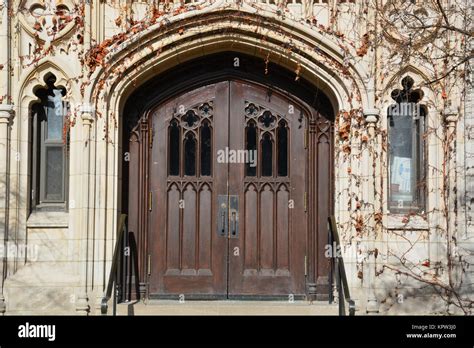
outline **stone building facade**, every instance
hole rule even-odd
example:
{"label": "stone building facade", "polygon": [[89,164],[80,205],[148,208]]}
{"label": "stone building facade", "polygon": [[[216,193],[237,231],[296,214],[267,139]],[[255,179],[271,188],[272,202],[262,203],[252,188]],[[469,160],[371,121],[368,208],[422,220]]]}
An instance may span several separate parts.
{"label": "stone building facade", "polygon": [[[3,246],[0,308],[3,314],[98,313],[110,270],[119,216],[130,212],[131,193],[144,188],[132,178],[127,135],[124,129],[138,126],[141,115],[130,117],[128,106],[172,80],[171,73],[186,65],[197,71],[208,64],[225,65],[234,70],[233,76],[259,66],[262,81],[281,72],[296,85],[312,91],[317,105],[322,98],[330,106],[327,133],[319,121],[303,120],[305,144],[318,143],[319,135],[326,132],[325,163],[308,156],[310,171],[325,183],[303,191],[295,209],[312,210],[304,250],[332,247],[320,243],[327,235],[325,217],[335,215],[351,291],[359,313],[466,313],[472,308],[474,231],[474,123],[472,77],[467,60],[453,68],[459,51],[469,52],[471,37],[459,31],[443,32],[443,15],[432,1],[360,0],[350,1],[324,0],[220,0],[148,1],[126,0],[86,1],[64,0],[6,0],[0,6],[0,242]],[[329,286],[316,269],[327,267],[317,251],[304,256],[306,288]],[[453,25],[472,33],[471,22],[456,13],[469,11],[468,2],[443,0]],[[412,31],[406,13],[427,19],[423,29]],[[436,60],[449,45],[453,56]],[[62,116],[58,122],[48,119],[52,114]],[[326,188],[327,201],[317,199]],[[214,132],[228,133],[228,129],[215,128]],[[142,215],[152,208],[140,206]]]}

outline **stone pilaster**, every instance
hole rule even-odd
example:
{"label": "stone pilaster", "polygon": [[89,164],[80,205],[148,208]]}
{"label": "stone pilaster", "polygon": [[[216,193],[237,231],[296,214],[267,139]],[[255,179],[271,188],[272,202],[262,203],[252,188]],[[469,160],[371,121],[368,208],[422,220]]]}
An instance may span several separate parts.
{"label": "stone pilaster", "polygon": [[76,304],[76,312],[80,315],[88,315],[90,311],[89,297],[88,290],[90,286],[89,280],[90,276],[91,252],[92,246],[90,226],[90,164],[91,130],[94,119],[94,113],[93,108],[89,105],[81,105],[79,111],[82,122],[82,149],[81,188],[80,208],[81,243],[80,260],[80,282],[81,287]]}
{"label": "stone pilaster", "polygon": [[[447,212],[446,216],[447,218],[447,247],[451,260],[447,260],[448,264],[448,267],[452,267],[451,261],[455,259],[456,247],[453,242],[453,240],[458,240],[458,236],[455,236],[457,228],[456,227],[457,219],[456,206],[456,187],[457,183],[456,176],[456,129],[458,118],[458,110],[449,106],[442,113],[444,120],[446,129],[445,134],[446,151],[445,156],[447,178],[445,178],[445,195],[447,195],[447,199],[445,201]],[[448,270],[450,273],[452,270]]]}
{"label": "stone pilaster", "polygon": [[364,190],[368,199],[367,203],[371,201],[373,205],[366,212],[366,220],[369,227],[368,244],[369,249],[368,266],[368,281],[366,313],[379,313],[379,304],[376,295],[376,259],[377,239],[380,235],[380,225],[374,220],[375,213],[380,212],[381,206],[380,197],[377,197],[376,188],[380,187],[381,176],[380,159],[378,156],[382,153],[381,148],[381,140],[376,130],[380,115],[380,110],[373,108],[366,108],[363,112],[367,128],[367,133],[368,137],[364,159],[367,170]]}
{"label": "stone pilaster", "polygon": [[[8,205],[7,198],[8,193],[7,190],[8,187],[7,180],[9,144],[8,137],[8,128],[13,112],[13,105],[0,104],[0,181],[0,245],[4,247],[7,234],[7,230],[8,222],[6,221]],[[6,262],[6,251],[2,247],[2,254],[0,254],[0,268],[2,272],[0,282],[1,289],[0,294],[0,315],[2,315],[6,310],[5,300],[3,294],[3,280],[6,276],[4,273],[4,262]]]}

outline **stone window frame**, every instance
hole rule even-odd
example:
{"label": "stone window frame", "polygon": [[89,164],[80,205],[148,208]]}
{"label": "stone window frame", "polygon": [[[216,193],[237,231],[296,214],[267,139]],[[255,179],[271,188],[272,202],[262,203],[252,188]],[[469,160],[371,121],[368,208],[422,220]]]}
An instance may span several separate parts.
{"label": "stone window frame", "polygon": [[[31,189],[29,194],[30,206],[30,213],[45,211],[48,212],[68,212],[69,178],[69,166],[70,158],[69,151],[70,145],[69,132],[65,141],[63,139],[54,141],[46,140],[46,128],[47,120],[44,119],[45,113],[42,109],[46,107],[45,101],[40,98],[38,94],[38,90],[62,89],[63,98],[66,92],[65,86],[57,85],[56,76],[52,73],[47,73],[44,77],[44,85],[35,87],[35,95],[39,98],[31,105],[30,112],[31,121],[30,128],[30,145],[29,149],[30,165],[30,185]],[[60,148],[63,150],[62,173],[62,190],[61,197],[57,199],[48,199],[45,194],[46,178],[46,163],[42,160],[45,156],[46,148]],[[43,120],[40,120],[40,112],[43,112]]]}
{"label": "stone window frame", "polygon": [[427,126],[428,112],[427,106],[421,102],[423,98],[423,90],[413,88],[414,80],[410,75],[406,75],[401,81],[403,90],[396,89],[392,91],[391,96],[394,101],[387,109],[387,134],[388,150],[390,147],[390,121],[392,116],[391,111],[398,106],[399,110],[401,104],[405,103],[417,106],[412,114],[412,123],[413,127],[412,140],[412,146],[416,148],[412,150],[412,163],[417,163],[421,162],[414,171],[412,166],[411,170],[412,176],[415,171],[415,183],[410,185],[415,188],[413,194],[417,202],[409,207],[395,207],[390,205],[391,199],[391,166],[390,149],[387,153],[387,207],[389,214],[425,215],[427,207],[427,174],[428,156],[427,152],[428,146],[424,137]]}

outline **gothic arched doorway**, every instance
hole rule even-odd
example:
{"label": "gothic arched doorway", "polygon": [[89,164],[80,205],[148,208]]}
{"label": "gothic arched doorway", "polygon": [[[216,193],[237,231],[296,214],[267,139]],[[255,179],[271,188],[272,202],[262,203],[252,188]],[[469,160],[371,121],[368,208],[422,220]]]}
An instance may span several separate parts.
{"label": "gothic arched doorway", "polygon": [[[333,112],[327,97],[314,87],[285,70],[237,53],[225,53],[211,56],[184,64],[144,84],[128,99],[124,114],[125,121],[124,152],[130,152],[130,162],[123,167],[124,187],[123,206],[128,208],[130,230],[134,232],[138,241],[140,278],[143,282],[142,288],[149,297],[228,298],[248,296],[267,298],[314,295],[327,296],[329,262],[324,256],[324,248],[327,243],[326,219],[332,210],[332,126]],[[238,68],[233,64],[237,56],[239,60]]]}

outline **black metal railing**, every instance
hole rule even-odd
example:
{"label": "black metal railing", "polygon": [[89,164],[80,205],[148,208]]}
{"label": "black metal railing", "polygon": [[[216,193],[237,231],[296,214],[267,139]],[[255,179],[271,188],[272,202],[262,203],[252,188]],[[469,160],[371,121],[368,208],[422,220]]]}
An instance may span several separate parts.
{"label": "black metal railing", "polygon": [[140,296],[139,287],[138,257],[137,246],[134,233],[127,230],[127,216],[123,214],[120,216],[117,233],[117,239],[113,255],[111,268],[107,285],[106,291],[101,303],[101,314],[106,315],[108,311],[108,302],[113,296],[113,315],[116,315],[116,309],[117,303],[128,301],[134,299],[139,300]]}
{"label": "black metal railing", "polygon": [[330,280],[329,282],[330,286],[329,292],[330,296],[329,300],[332,304],[334,301],[333,289],[335,285],[338,294],[339,316],[346,316],[345,303],[347,301],[350,316],[355,316],[355,302],[350,297],[349,287],[345,270],[344,262],[341,251],[340,241],[334,216],[330,216],[328,219],[328,227],[329,237],[332,253],[331,261]]}

